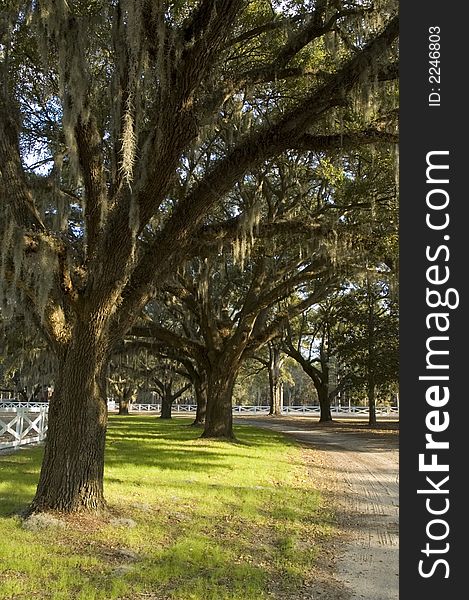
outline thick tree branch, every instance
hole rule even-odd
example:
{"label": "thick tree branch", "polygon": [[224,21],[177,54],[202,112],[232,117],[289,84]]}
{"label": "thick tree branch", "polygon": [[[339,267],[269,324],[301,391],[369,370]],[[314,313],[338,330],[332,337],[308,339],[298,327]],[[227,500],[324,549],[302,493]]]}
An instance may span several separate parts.
{"label": "thick tree branch", "polygon": [[[196,256],[198,255],[203,256],[218,248],[220,244],[230,243],[240,235],[243,229],[243,216],[241,215],[220,223],[202,226],[194,235],[193,242],[190,247],[190,254]],[[273,237],[286,235],[297,237],[308,237],[308,239],[315,235],[326,233],[327,229],[319,222],[290,219],[278,219],[272,222],[263,221],[259,225],[253,235],[257,239],[272,239]]]}
{"label": "thick tree branch", "polygon": [[339,150],[352,150],[361,146],[379,143],[387,143],[396,144],[400,141],[397,134],[384,131],[375,128],[371,128],[366,130],[341,134],[321,135],[308,134],[306,133],[301,136],[292,144],[291,149],[317,152]]}
{"label": "thick tree branch", "polygon": [[377,77],[379,81],[386,81],[397,80],[399,77],[399,61],[396,61],[382,67],[378,72]]}
{"label": "thick tree branch", "polygon": [[79,117],[75,130],[78,152],[78,156],[85,187],[85,216],[87,236],[88,256],[93,256],[96,250],[104,211],[107,200],[107,196],[101,147],[102,142],[95,119],[91,118],[85,122]]}
{"label": "thick tree branch", "polygon": [[[227,99],[246,87],[251,85],[271,83],[289,79],[302,78],[302,77],[311,79],[315,78],[323,80],[329,76],[329,73],[323,70],[313,69],[307,67],[297,66],[281,67],[275,63],[255,68],[240,74],[238,77],[226,80],[219,88],[214,91],[205,106],[205,107],[211,115],[215,108],[221,106]],[[388,81],[398,79],[399,73],[399,62],[394,62],[379,69],[376,75],[377,81]]]}
{"label": "thick tree branch", "polygon": [[[185,199],[179,203],[164,228],[140,260],[123,295],[124,299],[117,313],[120,324],[116,330],[125,329],[132,314],[141,310],[151,294],[156,282],[166,279],[171,273],[171,260],[177,256],[178,260],[187,255],[193,235],[207,211],[227,193],[246,171],[265,159],[279,154],[294,144],[316,120],[320,119],[327,110],[346,101],[347,94],[371,68],[377,59],[389,49],[399,34],[399,20],[397,16],[390,20],[385,29],[363,49],[295,108],[287,112],[276,124],[254,131],[247,135],[227,157],[218,161],[202,181],[198,183]],[[148,281],[148,272],[153,272],[152,282]],[[155,266],[155,257],[159,258]]]}
{"label": "thick tree branch", "polygon": [[267,308],[289,296],[295,289],[309,282],[315,282],[322,275],[327,274],[330,268],[325,259],[319,259],[312,262],[301,270],[300,272],[293,275],[263,293],[260,297],[258,303],[258,308]]}
{"label": "thick tree branch", "polygon": [[198,359],[205,350],[204,346],[198,342],[191,340],[185,338],[153,323],[149,322],[144,325],[134,326],[127,335],[140,338],[150,338],[167,345],[172,348],[176,348],[188,355]]}
{"label": "thick tree branch", "polygon": [[280,68],[285,66],[304,48],[314,40],[333,30],[339,20],[348,16],[360,14],[372,10],[362,7],[357,7],[338,10],[326,20],[325,13],[327,6],[327,2],[318,2],[316,8],[305,25],[298,30],[294,35],[290,36],[288,40],[278,53],[272,64]]}
{"label": "thick tree branch", "polygon": [[287,29],[300,20],[302,18],[299,14],[298,16],[284,19],[279,19],[265,23],[242,33],[228,41],[227,47],[236,45],[236,44],[249,41],[265,33],[281,29]]}
{"label": "thick tree branch", "polygon": [[187,383],[181,388],[173,394],[171,396],[173,400],[173,401],[177,399],[181,396],[188,390],[192,387],[192,384],[191,383]]}
{"label": "thick tree branch", "polygon": [[[165,106],[165,111],[156,111],[158,117],[155,121],[144,145],[143,151],[145,167],[142,171],[142,180],[137,185],[141,230],[148,222],[162,202],[167,191],[182,152],[191,141],[197,137],[198,129],[194,108],[194,95],[197,88],[213,66],[216,54],[231,28],[236,17],[244,5],[246,0],[203,0],[195,10],[185,26],[179,34],[182,45],[181,55],[165,50],[166,84],[160,88],[159,104]],[[165,23],[165,36],[177,37],[178,31],[168,31]],[[153,37],[158,33],[155,25],[154,29]],[[146,24],[147,29],[152,27]]]}
{"label": "thick tree branch", "polygon": [[306,310],[311,306],[323,300],[330,290],[331,282],[326,279],[315,282],[314,290],[306,297],[295,304],[291,304],[285,309],[279,312],[272,322],[264,327],[254,336],[250,340],[244,355],[250,357],[269,342],[279,337],[290,320],[297,316]]}
{"label": "thick tree branch", "polygon": [[36,207],[31,189],[27,183],[20,157],[18,127],[15,120],[7,109],[7,103],[0,89],[0,174],[2,178],[2,188],[9,191],[4,197],[9,200],[12,215],[17,225],[27,231],[45,232],[45,226]]}
{"label": "thick tree branch", "polygon": [[227,33],[231,30],[234,20],[246,3],[245,0],[201,0],[201,1],[184,27],[182,33],[183,40],[187,47],[192,48],[186,55],[186,57],[190,56],[195,59],[200,56],[200,53],[205,51],[209,48],[214,49],[210,52],[217,51],[221,42],[227,37]]}
{"label": "thick tree branch", "polygon": [[299,350],[295,348],[292,342],[291,335],[291,331],[288,331],[288,326],[287,328],[286,328],[288,332],[283,341],[283,351],[296,361],[309,376],[313,381],[317,385],[321,384],[322,374],[321,370],[316,368],[313,364],[304,357]]}

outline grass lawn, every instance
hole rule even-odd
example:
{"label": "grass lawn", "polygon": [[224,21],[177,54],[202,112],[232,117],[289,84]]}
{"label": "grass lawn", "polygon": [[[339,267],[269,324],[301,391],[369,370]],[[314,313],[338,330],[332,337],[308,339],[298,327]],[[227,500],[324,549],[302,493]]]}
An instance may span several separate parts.
{"label": "grass lawn", "polygon": [[233,444],[199,439],[200,430],[190,427],[187,418],[163,422],[154,416],[132,416],[126,417],[111,416],[107,441],[105,479],[105,494],[112,511],[122,522],[104,522],[84,517],[69,518],[65,527],[28,531],[22,528],[18,512],[24,509],[34,494],[43,450],[39,447],[20,450],[14,454],[0,456],[0,599],[140,600],[261,600],[265,598],[294,598],[305,577],[311,576],[321,543],[334,532],[331,514],[310,482],[302,460],[300,448],[279,434],[246,426],[234,427],[239,443]]}

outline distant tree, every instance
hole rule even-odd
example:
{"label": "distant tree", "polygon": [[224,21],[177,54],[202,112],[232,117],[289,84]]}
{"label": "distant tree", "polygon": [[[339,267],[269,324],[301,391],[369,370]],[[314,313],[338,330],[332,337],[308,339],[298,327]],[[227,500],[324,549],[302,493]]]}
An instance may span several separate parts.
{"label": "distant tree", "polygon": [[320,422],[327,422],[332,420],[331,407],[331,401],[336,391],[330,384],[330,364],[334,351],[333,342],[331,331],[334,324],[333,301],[327,300],[321,304],[306,311],[292,323],[287,324],[283,345],[284,351],[299,364],[304,371],[311,379],[315,387],[320,407]]}
{"label": "distant tree", "polygon": [[399,376],[399,327],[397,298],[392,293],[387,282],[368,275],[361,285],[357,285],[347,294],[343,296],[340,307],[336,355],[344,376],[351,382],[352,389],[363,390],[367,399],[369,411],[369,423],[372,427],[377,424],[376,413],[376,398],[378,390],[388,390],[397,384]]}
{"label": "distant tree", "polygon": [[161,401],[161,407],[160,418],[165,419],[172,419],[172,407],[174,402],[185,394],[191,387],[191,383],[187,381],[188,377],[185,372],[177,369],[177,367],[166,361],[160,363],[158,368],[153,371],[151,378],[155,385],[155,390]]}
{"label": "distant tree", "polygon": [[108,388],[111,394],[117,402],[119,415],[128,415],[130,407],[136,400],[139,392],[143,385],[145,375],[143,362],[140,356],[136,353],[130,354],[117,354],[113,356],[109,365],[108,375],[107,379],[108,383]]}
{"label": "distant tree", "polygon": [[289,376],[286,381],[284,387],[284,406],[318,406],[317,392],[312,381],[299,365],[292,359],[288,358],[285,363]]}

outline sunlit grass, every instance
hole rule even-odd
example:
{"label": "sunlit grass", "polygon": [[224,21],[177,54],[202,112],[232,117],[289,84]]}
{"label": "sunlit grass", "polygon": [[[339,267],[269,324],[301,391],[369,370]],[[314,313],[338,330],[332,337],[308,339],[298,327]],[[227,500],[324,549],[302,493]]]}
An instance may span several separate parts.
{"label": "sunlit grass", "polygon": [[278,434],[245,426],[235,427],[239,444],[199,439],[200,431],[188,426],[189,420],[162,421],[150,416],[111,417],[108,434],[105,489],[109,506],[115,514],[135,521],[135,528],[77,519],[64,528],[25,532],[17,515],[33,497],[39,471],[43,448],[29,448],[0,458],[0,599],[134,600],[139,598],[193,600],[260,600],[273,597],[268,591],[274,588],[279,598],[288,597],[301,587],[304,577],[311,572],[323,539],[332,533],[331,515],[310,483],[297,445]]}

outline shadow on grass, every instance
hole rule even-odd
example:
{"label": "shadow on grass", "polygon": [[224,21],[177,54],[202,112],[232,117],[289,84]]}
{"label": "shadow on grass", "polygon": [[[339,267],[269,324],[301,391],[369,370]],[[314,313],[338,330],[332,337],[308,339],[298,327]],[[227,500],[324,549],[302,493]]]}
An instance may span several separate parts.
{"label": "shadow on grass", "polygon": [[[124,417],[111,415],[109,421],[105,459],[106,482],[118,483],[125,480],[117,476],[113,478],[113,470],[130,466],[195,473],[227,468],[234,458],[248,459],[249,455],[232,453],[233,445],[229,444],[231,451],[226,454],[227,442],[218,440],[201,438],[199,429],[191,427],[191,419],[180,419],[173,421],[162,421],[153,417],[132,415]],[[44,450],[42,446],[23,447],[9,454],[0,455],[0,516],[8,516],[21,512],[33,498],[38,480]],[[265,448],[281,445],[296,445],[281,435],[249,426],[236,426],[235,430],[239,441],[239,446],[245,448],[261,446]]]}
{"label": "shadow on grass", "polygon": [[[237,446],[245,448],[261,446],[265,448],[278,446],[279,443],[283,445],[297,445],[281,435],[248,426],[236,426],[237,442],[200,437],[200,431],[190,426],[191,420],[179,419],[175,421],[163,420],[150,417],[129,416],[127,417],[111,417],[107,435],[106,466],[112,467],[127,463],[143,467],[150,467],[166,470],[206,471],[212,468],[221,467],[234,457],[246,458],[246,454],[234,454],[231,449]],[[226,451],[227,444],[231,450],[227,459]]]}
{"label": "shadow on grass", "polygon": [[[30,589],[38,590],[37,600],[53,597],[74,600],[79,586],[96,584],[96,599],[112,600],[142,597],[206,600],[258,600],[272,596],[272,588],[279,598],[301,598],[303,577],[312,570],[317,550],[316,540],[330,524],[315,490],[301,485],[303,479],[289,478],[292,466],[290,447],[297,445],[280,434],[244,426],[236,427],[236,434],[243,443],[239,446],[215,440],[200,439],[200,430],[190,427],[190,421],[162,422],[149,416],[110,417],[106,453],[105,483],[110,504],[136,521],[131,531],[106,525],[99,531],[61,530],[47,534],[24,532],[13,519],[1,519],[16,512],[31,500],[38,479],[43,447],[31,447],[0,458],[0,517],[6,530],[13,532],[24,551],[33,557],[31,572],[27,577],[16,564],[17,544],[10,552],[5,569],[14,572],[21,570]],[[60,569],[63,583],[54,580],[53,573]],[[44,568],[38,568],[37,556],[44,556]],[[42,593],[47,580],[51,591]],[[107,588],[116,585],[111,594]],[[53,554],[55,563],[48,561]]]}
{"label": "shadow on grass", "polygon": [[23,447],[10,454],[6,454],[0,455],[0,516],[10,516],[17,513],[21,510],[31,501],[35,491],[39,475],[43,452],[43,446],[28,447]]}
{"label": "shadow on grass", "polygon": [[[190,426],[193,421],[189,418],[181,418],[161,421],[160,418],[131,415],[124,417],[110,415],[107,439],[142,439],[155,440],[170,437],[171,441],[181,441],[185,442],[191,440],[210,441],[230,444],[231,440],[211,438],[202,438],[200,428]],[[240,443],[244,445],[263,443],[276,445],[280,440],[284,440],[283,436],[274,432],[270,432],[248,425],[235,425],[234,430],[237,437],[236,443]]]}

